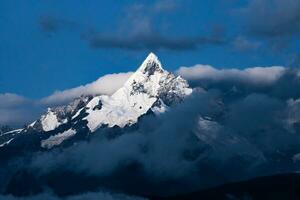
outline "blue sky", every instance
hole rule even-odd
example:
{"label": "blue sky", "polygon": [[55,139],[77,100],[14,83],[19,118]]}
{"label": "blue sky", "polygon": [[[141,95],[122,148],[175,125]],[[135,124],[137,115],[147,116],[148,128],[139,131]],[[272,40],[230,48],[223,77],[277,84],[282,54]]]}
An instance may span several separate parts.
{"label": "blue sky", "polygon": [[14,93],[34,99],[49,95],[55,91],[70,88],[90,82],[105,74],[120,72],[134,71],[150,51],[156,52],[166,69],[172,71],[181,66],[192,66],[196,64],[209,64],[218,68],[243,68],[253,66],[266,66],[277,65],[292,66],[299,62],[300,5],[298,0],[256,0],[252,1],[240,0],[201,0],[197,1],[187,0],[164,0],[160,1],[106,0],[97,1],[63,0],[30,0],[26,1],[8,0],[1,0],[0,5],[0,93]]}

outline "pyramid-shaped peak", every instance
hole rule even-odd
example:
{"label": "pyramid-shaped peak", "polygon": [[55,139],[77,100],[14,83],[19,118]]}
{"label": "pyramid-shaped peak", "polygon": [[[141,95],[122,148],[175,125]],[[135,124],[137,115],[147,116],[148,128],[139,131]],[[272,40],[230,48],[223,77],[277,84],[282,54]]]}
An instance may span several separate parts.
{"label": "pyramid-shaped peak", "polygon": [[153,60],[158,61],[158,57],[152,52],[151,51],[145,60],[152,60],[155,61]]}
{"label": "pyramid-shaped peak", "polygon": [[137,71],[142,72],[144,74],[153,75],[155,71],[163,72],[164,71],[162,67],[161,63],[158,58],[155,54],[151,52],[144,61]]}

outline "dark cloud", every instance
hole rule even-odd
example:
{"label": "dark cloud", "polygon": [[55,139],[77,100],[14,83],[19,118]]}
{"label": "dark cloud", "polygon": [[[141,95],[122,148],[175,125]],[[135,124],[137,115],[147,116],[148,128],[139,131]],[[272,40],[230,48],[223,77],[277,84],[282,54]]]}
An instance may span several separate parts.
{"label": "dark cloud", "polygon": [[[20,188],[21,180],[27,179],[33,188],[37,187],[39,192],[45,192],[45,196],[55,198],[58,193],[63,196],[74,195],[84,198],[87,192],[94,192],[93,196],[102,197],[103,193],[94,191],[109,191],[108,199],[115,199],[114,191],[137,195],[168,195],[191,191],[214,186],[230,181],[236,181],[253,177],[297,169],[299,163],[296,156],[300,151],[300,135],[298,134],[300,125],[300,94],[298,89],[300,85],[299,71],[295,69],[288,69],[279,67],[263,68],[252,68],[243,70],[233,69],[226,69],[220,70],[208,68],[201,69],[197,67],[177,71],[191,81],[195,92],[179,105],[173,107],[164,114],[155,117],[151,115],[141,118],[138,126],[131,129],[121,130],[116,128],[112,129],[101,129],[94,133],[89,141],[79,142],[72,146],[62,149],[55,149],[51,151],[34,153],[24,158],[14,160],[8,165],[2,165],[0,176],[4,180],[0,185],[0,191],[12,191],[15,187]],[[77,188],[66,194],[60,194],[62,187]],[[51,190],[53,194],[46,191]]]}
{"label": "dark cloud", "polygon": [[[99,130],[91,141],[82,143],[76,147],[72,147],[63,152],[42,153],[36,155],[31,167],[35,170],[36,174],[44,175],[53,172],[63,170],[71,171],[77,174],[85,173],[88,177],[95,176],[103,180],[100,184],[125,192],[133,191],[137,194],[145,194],[149,193],[158,194],[167,194],[172,192],[176,188],[181,189],[184,183],[191,186],[190,191],[196,180],[202,185],[207,185],[202,174],[197,175],[197,156],[205,146],[198,142],[196,137],[193,133],[199,113],[210,114],[217,112],[219,106],[214,106],[216,109],[210,109],[205,105],[209,104],[215,105],[214,103],[210,103],[218,94],[213,92],[202,95],[197,94],[180,107],[169,113],[156,118],[150,116],[141,122],[141,128],[134,131],[111,140],[104,137],[106,134],[115,134],[109,130]],[[217,180],[209,180],[210,184],[215,184]],[[166,185],[170,180],[174,180],[172,185]],[[190,118],[183,117],[188,111]],[[159,187],[165,184],[163,191]],[[228,153],[227,157],[231,157],[230,153]],[[117,178],[118,182],[114,182]],[[177,122],[175,125],[174,120]]]}
{"label": "dark cloud", "polygon": [[[135,50],[145,49],[155,51],[153,50],[165,49],[178,51],[179,50],[193,50],[206,45],[223,45],[227,43],[227,39],[224,30],[219,28],[214,28],[210,33],[200,34],[193,36],[184,35],[180,36],[173,36],[165,31],[167,25],[169,26],[168,20],[164,20],[163,24],[161,19],[167,19],[165,15],[178,11],[181,7],[181,2],[173,0],[165,0],[163,1],[157,1],[149,4],[141,3],[132,4],[124,9],[122,17],[119,21],[114,31],[104,32],[106,31],[99,31],[95,28],[85,27],[81,34],[83,40],[87,41],[92,48],[115,48]],[[52,33],[62,29],[75,27],[78,25],[74,22],[69,20],[61,19],[48,15],[44,15],[39,19],[39,23],[43,31],[47,33]]]}
{"label": "dark cloud", "polygon": [[42,31],[46,33],[54,33],[60,30],[65,29],[70,29],[75,28],[79,25],[77,23],[73,21],[55,17],[50,15],[41,15],[39,19],[39,25]]}
{"label": "dark cloud", "polygon": [[[91,177],[93,177],[94,188],[84,188],[77,192],[84,192],[93,191],[98,188],[106,188],[136,195],[152,194],[160,195],[173,194],[205,188],[231,181],[235,181],[252,177],[293,170],[300,166],[295,156],[300,152],[300,135],[296,134],[299,130],[300,93],[296,90],[300,85],[300,78],[297,70],[293,69],[271,68],[255,68],[244,70],[231,69],[215,71],[215,75],[209,72],[201,76],[194,71],[195,76],[191,79],[195,92],[183,102],[172,108],[166,113],[155,117],[151,115],[141,118],[138,126],[132,129],[101,129],[96,132],[89,141],[80,142],[73,146],[63,149],[56,149],[52,151],[35,153],[28,159],[15,161],[15,167],[9,166],[10,177],[20,176],[17,172],[26,169],[36,178],[37,184],[41,184],[46,188],[53,189],[55,194],[59,191],[55,185],[62,181],[59,177],[64,176],[64,184],[72,188],[76,184],[90,183]],[[73,177],[70,173],[84,178],[72,183]],[[52,185],[48,184],[50,177]],[[22,175],[18,180],[23,180]]]}
{"label": "dark cloud", "polygon": [[45,33],[50,34],[62,29],[80,27],[77,31],[88,44],[93,48],[113,49],[146,50],[153,50],[163,49],[179,51],[182,50],[194,50],[200,47],[210,45],[217,46],[224,45],[230,45],[235,50],[241,52],[252,52],[265,46],[270,46],[266,51],[281,52],[290,46],[300,32],[300,3],[296,0],[257,0],[251,1],[245,6],[238,10],[238,18],[244,19],[244,30],[231,38],[228,38],[224,30],[217,32],[210,33],[206,30],[197,30],[196,26],[193,35],[185,34],[181,35],[175,34],[176,30],[170,31],[175,23],[168,17],[173,14],[180,14],[185,5],[183,1],[177,0],[162,0],[164,1],[144,2],[137,2],[125,7],[121,12],[120,17],[113,30],[103,30],[99,31],[97,27],[89,27],[82,25],[70,20],[59,18],[49,15],[44,15],[40,17],[39,22],[41,28]]}
{"label": "dark cloud", "polygon": [[101,192],[92,192],[84,194],[71,196],[66,198],[60,197],[51,193],[51,192],[41,194],[27,197],[15,197],[11,195],[0,195],[0,200],[87,200],[85,199],[92,200],[139,200],[143,200],[144,198],[121,194],[114,192],[115,193],[107,192],[103,192],[105,191]]}
{"label": "dark cloud", "polygon": [[60,25],[59,21],[56,21],[58,20],[54,18],[49,16],[41,16],[39,20],[39,24],[42,30],[42,31],[47,32],[56,32],[59,28],[59,23]]}
{"label": "dark cloud", "polygon": [[[290,51],[294,51],[289,47],[292,47],[294,42],[297,42],[300,31],[300,2],[296,0],[254,0],[248,2],[245,6],[240,9],[234,11],[236,17],[240,19],[242,31],[240,34],[244,34],[250,38],[260,42],[259,49],[263,50],[266,52],[276,53],[280,53],[280,55],[286,54],[285,50]],[[250,44],[243,41],[237,41],[236,45],[239,49],[239,43],[242,44],[242,50],[245,45],[248,47],[253,48],[252,44],[255,46],[255,42]]]}
{"label": "dark cloud", "polygon": [[[202,116],[212,117],[222,112],[222,106],[215,101],[220,98],[220,93],[215,91],[203,92],[194,92],[196,93],[182,104],[169,112],[156,118],[151,116],[141,121],[140,128],[112,140],[105,138],[105,134],[114,134],[109,130],[99,130],[90,142],[84,142],[61,151],[41,152],[33,155],[31,163],[25,165],[26,160],[17,162],[16,166],[23,166],[15,169],[10,165],[10,172],[27,169],[32,172],[40,184],[53,189],[47,182],[48,177],[59,176],[50,174],[64,173],[64,181],[69,179],[67,174],[72,173],[89,177],[95,177],[99,180],[98,187],[110,188],[110,189],[138,195],[147,194],[158,195],[189,191],[216,185],[221,183],[225,180],[241,179],[246,176],[243,168],[233,170],[236,176],[228,172],[229,166],[236,157],[242,155],[246,156],[247,169],[262,161],[262,156],[251,144],[227,131],[217,122],[211,124],[218,127],[212,132],[203,126]],[[233,145],[225,145],[233,139],[237,142]],[[8,188],[15,184],[9,182]],[[65,181],[66,186],[72,182]],[[20,176],[20,172],[12,176]],[[84,184],[84,182],[78,182],[75,184]],[[227,170],[226,174],[221,171]],[[222,173],[222,178],[218,175]]]}
{"label": "dark cloud", "polygon": [[207,45],[224,45],[227,41],[223,38],[217,37],[214,35],[208,36],[186,37],[175,37],[159,35],[158,33],[150,33],[145,35],[141,34],[130,36],[124,36],[102,35],[100,32],[95,34],[89,34],[84,36],[83,38],[88,41],[91,47],[96,48],[117,48],[135,50],[143,49],[152,50],[166,49],[171,50],[193,50],[199,47]]}
{"label": "dark cloud", "polygon": [[222,45],[226,43],[225,33],[224,30],[214,28],[210,34],[205,34],[194,36],[189,36],[185,35],[181,36],[173,36],[165,32],[164,27],[168,21],[166,20],[163,25],[159,19],[164,17],[166,14],[176,12],[181,6],[181,2],[172,0],[167,0],[163,1],[157,1],[151,4],[146,4],[140,3],[131,5],[125,9],[123,18],[120,22],[117,29],[114,33],[109,33],[95,32],[83,34],[83,38],[94,48],[115,48],[135,50],[145,49],[155,51],[153,50],[165,49],[178,51],[179,50],[193,50],[205,45]]}
{"label": "dark cloud", "polygon": [[250,1],[247,7],[241,10],[241,12],[247,19],[250,30],[254,34],[267,37],[287,36],[296,35],[300,34],[300,2],[297,0],[253,0],[255,1]]}

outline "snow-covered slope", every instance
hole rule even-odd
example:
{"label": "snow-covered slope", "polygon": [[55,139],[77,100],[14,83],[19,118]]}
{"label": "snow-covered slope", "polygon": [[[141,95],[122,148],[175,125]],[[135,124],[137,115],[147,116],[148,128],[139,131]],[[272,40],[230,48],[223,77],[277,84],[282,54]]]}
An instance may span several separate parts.
{"label": "snow-covered slope", "polygon": [[180,77],[176,77],[172,74],[164,70],[163,69],[159,60],[152,52],[146,59],[136,72],[132,75],[122,87],[111,96],[101,96],[93,98],[87,105],[87,111],[88,115],[85,119],[87,120],[89,129],[93,132],[102,125],[107,125],[110,127],[117,126],[122,127],[136,123],[139,117],[151,110],[156,112],[165,111],[165,107],[181,100],[192,92],[192,89],[188,88],[187,82]]}
{"label": "snow-covered slope", "polygon": [[76,133],[76,131],[72,129],[68,129],[70,130],[65,131],[62,133],[57,134],[53,136],[51,136],[47,139],[41,141],[41,146],[44,148],[50,149],[51,148],[54,146],[60,145],[63,141],[75,135]]}
{"label": "snow-covered slope", "polygon": [[70,122],[72,118],[77,117],[74,115],[78,114],[78,111],[82,110],[91,99],[93,97],[89,96],[85,96],[87,97],[80,97],[71,102],[70,104],[53,108],[48,108],[48,110],[45,114],[41,116],[41,118],[35,121],[28,126],[28,128],[30,128],[34,129],[38,131],[42,131],[46,132],[55,130],[58,127],[63,124]]}
{"label": "snow-covered slope", "polygon": [[[179,76],[177,77],[163,69],[161,64],[156,55],[150,53],[143,63],[137,70],[126,82],[126,83],[111,96],[101,95],[93,97],[89,96],[76,99],[68,105],[54,108],[49,108],[47,112],[39,119],[32,123],[17,135],[34,132],[36,134],[41,134],[40,143],[41,147],[46,148],[51,148],[58,145],[82,132],[86,132],[91,133],[102,127],[116,127],[123,128],[137,123],[140,117],[150,112],[157,114],[163,113],[173,104],[180,102],[188,95],[192,93],[192,89],[190,89],[187,82]],[[7,142],[14,137],[8,137],[3,143]]]}
{"label": "snow-covered slope", "polygon": [[111,96],[102,95],[91,98],[81,98],[67,106],[51,109],[37,121],[30,125],[30,126],[46,132],[54,130],[61,125],[67,123],[78,116],[81,112],[85,112],[86,116],[82,120],[87,120],[87,125],[90,131],[93,132],[103,125],[110,127],[118,126],[122,128],[127,125],[131,125],[137,122],[139,117],[145,114],[150,110],[157,114],[165,111],[171,104],[180,102],[185,96],[189,95],[192,91],[185,80],[180,77],[176,77],[172,74],[163,69],[161,64],[156,55],[150,53],[143,63],[133,75],[128,79],[124,85]]}

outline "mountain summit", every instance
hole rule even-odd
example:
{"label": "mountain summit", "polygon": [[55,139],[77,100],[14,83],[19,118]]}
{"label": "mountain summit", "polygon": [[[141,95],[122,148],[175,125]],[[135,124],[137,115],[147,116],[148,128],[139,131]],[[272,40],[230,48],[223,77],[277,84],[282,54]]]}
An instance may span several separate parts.
{"label": "mountain summit", "polygon": [[14,141],[16,137],[25,133],[38,134],[42,133],[41,147],[46,148],[51,148],[60,144],[74,137],[79,133],[91,133],[102,127],[116,127],[123,128],[137,123],[140,117],[148,113],[160,114],[166,111],[170,106],[183,100],[185,96],[189,95],[193,91],[189,87],[187,82],[179,76],[177,77],[163,69],[162,65],[155,54],[150,53],[134,74],[127,80],[123,86],[110,96],[105,95],[95,96],[81,97],[75,100],[68,105],[54,108],[49,108],[46,114],[42,115],[40,119],[37,120],[21,131],[15,132],[6,135],[5,139],[0,137],[0,145],[2,142],[5,146]]}
{"label": "mountain summit", "polygon": [[[89,108],[86,113],[90,114],[85,118],[88,122],[88,126],[92,132],[94,131],[102,125],[106,124],[110,127],[117,126],[122,127],[136,123],[138,119],[141,115],[145,114],[150,110],[156,113],[164,112],[167,107],[174,103],[179,101],[192,92],[192,90],[188,88],[187,82],[180,77],[176,77],[163,69],[159,60],[152,52],[146,59],[134,74],[128,79],[124,85],[111,96],[102,96],[96,97],[89,102],[87,106]],[[95,105],[99,107],[101,104],[101,109],[95,109]]]}

